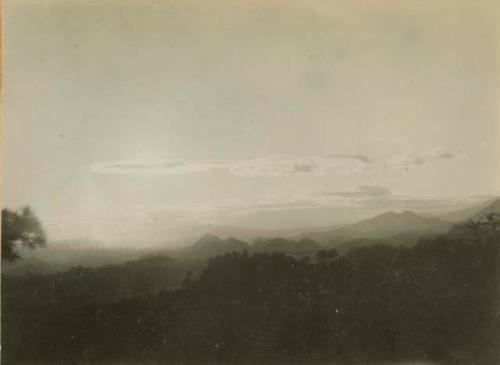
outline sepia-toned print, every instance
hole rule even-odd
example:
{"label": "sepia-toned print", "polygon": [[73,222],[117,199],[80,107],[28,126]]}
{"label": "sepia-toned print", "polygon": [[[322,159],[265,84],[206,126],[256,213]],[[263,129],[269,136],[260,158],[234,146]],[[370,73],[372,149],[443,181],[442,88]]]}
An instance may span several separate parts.
{"label": "sepia-toned print", "polygon": [[500,358],[500,3],[488,0],[2,0],[2,84],[1,364],[9,365],[497,365]]}

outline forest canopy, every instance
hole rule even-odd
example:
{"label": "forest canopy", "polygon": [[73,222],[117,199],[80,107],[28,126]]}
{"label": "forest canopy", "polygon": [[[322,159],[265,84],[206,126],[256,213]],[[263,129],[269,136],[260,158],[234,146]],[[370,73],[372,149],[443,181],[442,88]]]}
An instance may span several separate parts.
{"label": "forest canopy", "polygon": [[441,363],[498,363],[500,321],[499,314],[499,237],[497,232],[489,230],[486,234],[459,239],[445,236],[422,240],[414,247],[375,245],[357,248],[344,255],[327,249],[302,259],[277,252],[235,252],[211,258],[204,269],[196,271],[175,260],[156,258],[100,269],[77,268],[60,274],[4,277],[2,291],[4,302],[2,309],[3,325],[10,331],[4,339],[3,354],[6,363],[27,363],[32,362],[52,364],[132,362],[151,363],[213,363],[244,364],[257,361],[267,363],[316,362],[363,363],[409,360],[426,360]]}

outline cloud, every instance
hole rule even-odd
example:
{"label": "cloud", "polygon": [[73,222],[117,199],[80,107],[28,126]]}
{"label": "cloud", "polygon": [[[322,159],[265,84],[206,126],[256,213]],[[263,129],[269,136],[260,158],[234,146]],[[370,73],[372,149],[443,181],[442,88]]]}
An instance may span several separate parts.
{"label": "cloud", "polygon": [[302,164],[298,163],[300,164],[295,164],[293,167],[293,172],[296,173],[305,173],[312,172],[316,169],[316,165],[315,165],[311,163],[304,163]]}
{"label": "cloud", "polygon": [[189,160],[131,161],[98,162],[89,166],[90,172],[98,174],[146,174],[181,175],[187,174],[204,173],[219,170],[225,170],[232,174],[239,176],[281,176],[301,174],[323,174],[327,173],[348,174],[357,173],[370,168],[371,161],[368,157],[361,155],[336,154],[328,155],[294,156],[285,155],[243,160]]}
{"label": "cloud", "polygon": [[301,209],[317,207],[321,204],[312,200],[304,199],[294,199],[286,201],[286,200],[281,201],[260,203],[256,204],[251,207],[252,210],[280,210],[297,209]]}
{"label": "cloud", "polygon": [[320,195],[327,196],[343,197],[358,198],[372,197],[387,196],[391,194],[391,191],[386,187],[378,185],[360,185],[353,191],[324,191],[319,193]]}
{"label": "cloud", "polygon": [[388,160],[389,164],[396,167],[405,169],[419,167],[429,164],[447,161],[455,160],[463,156],[463,154],[446,151],[440,148],[435,148],[433,150],[419,154],[417,154],[414,152],[405,153],[393,156]]}
{"label": "cloud", "polygon": [[213,203],[178,205],[163,205],[143,212],[143,216],[149,219],[165,212],[168,214],[175,214],[176,217],[182,217],[185,221],[209,218],[234,217],[242,215],[264,212],[277,211],[290,211],[319,208],[323,205],[315,200],[294,196],[264,196],[252,202],[236,199],[217,202]]}
{"label": "cloud", "polygon": [[323,191],[309,194],[311,200],[318,206],[347,206],[359,208],[365,210],[375,211],[394,210],[398,211],[403,210],[409,210],[431,212],[439,212],[451,209],[459,209],[465,207],[469,204],[484,201],[484,197],[455,198],[449,197],[426,197],[422,198],[392,193],[390,189],[384,186],[378,185],[358,185],[355,190],[347,191]]}
{"label": "cloud", "polygon": [[440,197],[424,198],[419,198],[408,196],[399,196],[391,195],[393,196],[379,197],[361,200],[358,205],[363,208],[368,208],[390,210],[404,210],[427,211],[439,211],[448,209],[454,207],[461,207],[462,205],[456,199]]}
{"label": "cloud", "polygon": [[441,160],[447,160],[455,158],[459,156],[456,154],[444,151],[433,151],[431,155],[434,159]]}
{"label": "cloud", "polygon": [[335,153],[337,154],[332,154],[325,156],[329,158],[346,159],[352,159],[357,160],[364,163],[369,164],[372,162],[370,158],[364,155],[356,154],[345,154]]}
{"label": "cloud", "polygon": [[411,167],[424,165],[425,161],[422,157],[409,154],[406,155],[402,155],[397,157],[393,160],[392,161],[396,166],[401,167]]}
{"label": "cloud", "polygon": [[214,204],[207,204],[196,206],[166,206],[148,212],[149,220],[166,210],[169,218],[173,211],[176,217],[182,217],[182,221],[187,224],[191,223],[204,224],[202,223],[240,225],[242,221],[244,226],[267,228],[309,226],[328,225],[353,222],[388,211],[402,211],[409,210],[437,214],[469,206],[473,200],[445,197],[438,197],[418,198],[410,196],[393,195],[362,197],[348,197],[322,196],[317,193],[309,192],[302,195],[290,196],[264,196],[252,202],[244,200],[221,201]]}
{"label": "cloud", "polygon": [[256,197],[251,200],[235,197],[198,204],[163,205],[149,211],[144,215],[152,218],[165,211],[169,220],[171,216],[185,223],[192,223],[237,224],[242,219],[253,227],[277,228],[272,224],[287,226],[292,223],[298,225],[315,225],[351,222],[369,217],[387,211],[402,211],[409,210],[437,214],[470,206],[475,203],[484,201],[484,197],[472,197],[466,198],[434,196],[422,198],[393,194],[386,186],[373,185],[360,185],[351,191],[305,191],[295,194],[272,194]]}

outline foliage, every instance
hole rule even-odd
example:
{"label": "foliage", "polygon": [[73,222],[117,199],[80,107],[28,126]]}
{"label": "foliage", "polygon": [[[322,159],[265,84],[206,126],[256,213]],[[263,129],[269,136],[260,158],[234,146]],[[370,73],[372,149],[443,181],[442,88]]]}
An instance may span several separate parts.
{"label": "foliage", "polygon": [[2,261],[12,262],[18,260],[20,257],[18,252],[15,246],[22,245],[31,249],[46,245],[46,236],[41,224],[38,219],[29,207],[25,207],[19,212],[13,211],[6,208],[2,209],[2,256]]}
{"label": "foliage", "polygon": [[[51,276],[4,278],[2,316],[3,326],[9,330],[2,347],[4,363],[112,363],[124,362],[194,364],[198,363],[302,363],[307,362],[372,363],[405,360],[426,360],[441,363],[497,363],[500,325],[499,312],[499,236],[490,233],[479,240],[442,237],[422,240],[413,248],[378,245],[357,248],[341,256],[335,250],[318,252],[314,257],[295,258],[282,253],[232,253],[212,258],[201,273],[188,273],[181,289],[141,291],[139,286],[125,296],[117,296],[111,285],[99,286],[113,271],[79,269]],[[159,272],[155,280],[169,282],[174,272]],[[136,276],[155,262],[136,265]]]}

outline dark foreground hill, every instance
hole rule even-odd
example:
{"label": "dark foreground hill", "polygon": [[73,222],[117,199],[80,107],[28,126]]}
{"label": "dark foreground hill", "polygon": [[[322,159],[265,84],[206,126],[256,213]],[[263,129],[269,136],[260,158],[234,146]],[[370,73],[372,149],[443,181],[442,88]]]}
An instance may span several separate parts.
{"label": "dark foreground hill", "polygon": [[54,242],[49,242],[47,246],[34,250],[22,246],[19,251],[22,258],[19,262],[11,263],[3,263],[2,268],[2,273],[10,275],[40,274],[47,274],[61,272],[79,266],[92,268],[110,265],[116,265],[135,260],[148,255],[150,250],[140,248],[104,247],[102,242],[98,242],[75,240],[74,241]]}
{"label": "dark foreground hill", "polygon": [[[4,277],[2,288],[2,324],[9,334],[3,337],[2,358],[3,364],[75,364],[90,363],[213,364],[364,363],[388,363],[411,360],[445,364],[498,364],[500,343],[499,290],[500,286],[499,253],[500,241],[496,234],[465,241],[445,237],[423,240],[412,248],[377,245],[357,248],[342,256],[332,250],[299,260],[283,253],[260,253],[236,252],[211,259],[201,274],[185,274],[180,287],[176,260],[154,258],[110,269],[74,270],[59,274],[44,276]],[[113,286],[133,290],[120,297]],[[154,291],[141,289],[153,282]]]}
{"label": "dark foreground hill", "polygon": [[118,265],[107,265],[99,268],[81,267],[75,267],[65,271],[52,274],[2,275],[3,299],[23,303],[22,297],[24,293],[31,292],[38,305],[50,303],[58,303],[63,306],[98,302],[109,303],[139,296],[157,293],[163,290],[170,290],[180,288],[187,272],[196,268],[180,261],[167,257],[158,256],[145,258]]}

